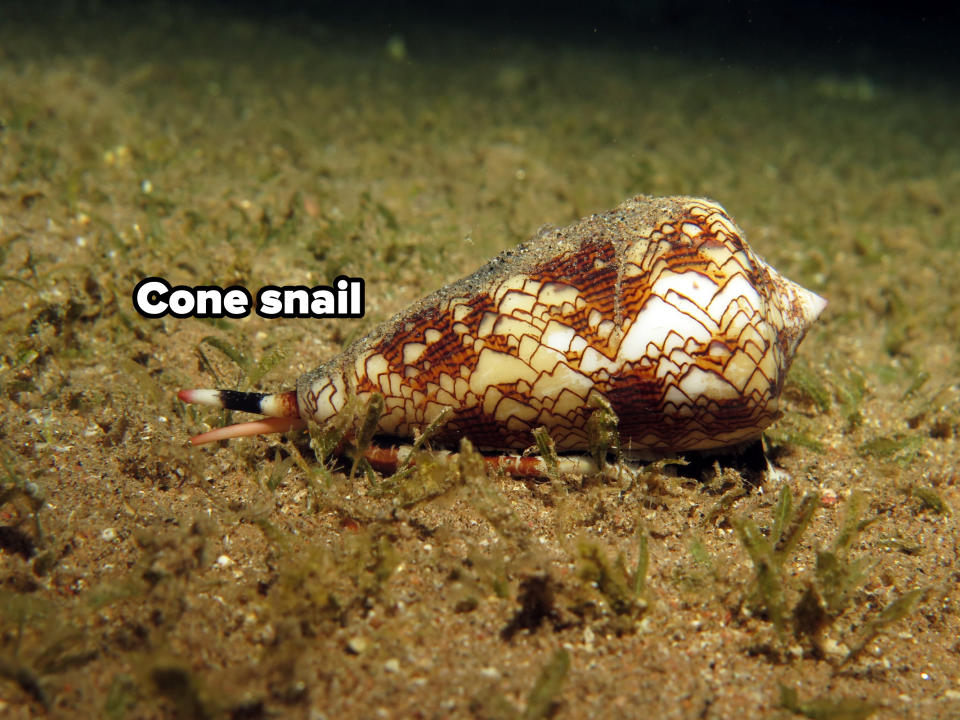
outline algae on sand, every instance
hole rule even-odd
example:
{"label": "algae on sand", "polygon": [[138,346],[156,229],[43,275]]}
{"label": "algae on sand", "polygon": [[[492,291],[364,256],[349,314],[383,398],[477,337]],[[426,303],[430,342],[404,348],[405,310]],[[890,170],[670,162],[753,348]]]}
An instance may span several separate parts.
{"label": "algae on sand", "polygon": [[[549,22],[531,32],[398,21],[385,36],[378,21],[156,4],[135,10],[106,3],[9,4],[0,27],[0,434],[5,460],[0,511],[0,575],[4,599],[46,613],[0,619],[0,653],[18,660],[0,692],[12,718],[68,707],[76,715],[374,716],[385,713],[467,716],[479,689],[489,685],[514,715],[581,717],[600,714],[770,717],[782,684],[796,688],[801,710],[862,696],[880,719],[946,716],[956,684],[957,529],[960,395],[960,206],[958,105],[938,65],[906,52],[890,67],[862,28],[852,56],[774,56],[769,36],[724,47],[724,31],[700,38],[680,15],[646,17],[620,34],[587,23],[557,35]],[[829,299],[829,308],[804,342],[772,437],[792,498],[818,493],[822,504],[812,518],[779,502],[780,486],[728,489],[669,476],[656,465],[634,481],[568,477],[541,484],[488,475],[476,458],[418,463],[392,480],[325,462],[341,437],[263,437],[196,449],[182,446],[207,416],[175,401],[175,390],[224,380],[265,390],[283,389],[368,327],[549,224],[561,225],[639,193],[706,195],[726,205],[770,264]],[[145,320],[132,311],[130,291],[151,274],[184,285],[326,284],[339,272],[366,279],[367,316],[360,320]],[[616,456],[613,426],[596,416],[597,457]],[[742,603],[759,565],[783,581]],[[840,532],[857,492],[871,526]],[[785,648],[772,650],[771,606],[785,631]],[[532,619],[506,639],[502,631],[525,609]],[[730,522],[750,517],[744,528],[753,559]],[[79,636],[57,635],[64,622],[82,628]],[[823,698],[803,685],[831,686]]]}

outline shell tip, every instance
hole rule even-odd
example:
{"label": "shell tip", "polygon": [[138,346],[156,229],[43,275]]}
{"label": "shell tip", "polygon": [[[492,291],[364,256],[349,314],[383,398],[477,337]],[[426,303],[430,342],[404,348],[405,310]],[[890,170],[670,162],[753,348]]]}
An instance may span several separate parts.
{"label": "shell tip", "polygon": [[826,299],[804,288],[800,288],[797,294],[801,309],[801,313],[808,327],[814,323],[821,314],[828,304]]}

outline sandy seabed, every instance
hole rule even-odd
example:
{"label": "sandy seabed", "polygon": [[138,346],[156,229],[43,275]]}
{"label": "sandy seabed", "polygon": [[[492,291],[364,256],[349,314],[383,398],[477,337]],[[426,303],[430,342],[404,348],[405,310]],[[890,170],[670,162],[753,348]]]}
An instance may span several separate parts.
{"label": "sandy seabed", "polygon": [[[0,714],[6,717],[208,718],[341,717],[947,718],[960,714],[958,550],[960,373],[960,105],[938,76],[852,63],[753,63],[655,47],[419,26],[401,30],[342,23],[255,20],[157,5],[137,18],[116,12],[41,21],[26,14],[0,24]],[[744,229],[753,247],[784,274],[829,299],[829,308],[802,345],[767,447],[787,479],[755,487],[732,462],[693,480],[655,465],[618,478],[568,477],[532,483],[478,472],[471,464],[437,459],[402,479],[318,469],[303,433],[185,448],[188,436],[230,420],[221,413],[182,405],[175,390],[216,385],[281,390],[379,321],[548,224],[565,224],[639,193],[702,195],[720,200]],[[366,316],[362,319],[143,319],[133,309],[130,292],[140,279],[158,275],[174,285],[326,285],[340,275],[365,279]]]}

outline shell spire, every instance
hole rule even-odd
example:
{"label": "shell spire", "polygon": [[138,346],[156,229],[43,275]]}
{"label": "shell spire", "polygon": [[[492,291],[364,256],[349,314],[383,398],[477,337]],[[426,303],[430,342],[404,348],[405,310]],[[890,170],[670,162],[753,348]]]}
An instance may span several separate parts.
{"label": "shell spire", "polygon": [[[417,302],[297,381],[295,414],[287,393],[288,415],[275,422],[295,426],[307,420],[323,424],[338,414],[353,396],[362,402],[376,392],[385,398],[377,433],[387,438],[410,439],[446,411],[450,417],[433,438],[435,444],[455,446],[463,436],[485,451],[521,450],[533,444],[532,430],[546,426],[560,452],[588,450],[587,420],[602,399],[617,413],[622,447],[641,455],[721,448],[755,438],[778,416],[778,398],[798,344],[824,307],[826,301],[780,275],[749,248],[741,231],[721,206],[709,200],[685,197],[655,198],[638,196],[603,214],[590,216],[564,228],[546,228],[513,250],[505,251],[469,276]],[[202,391],[187,391],[181,398],[243,409]],[[214,431],[194,441],[223,438]]]}
{"label": "shell spire", "polygon": [[783,333],[790,335],[790,356],[794,353],[808,330],[819,317],[827,305],[827,301],[821,297],[774,271],[776,281],[780,285],[781,306],[785,308]]}

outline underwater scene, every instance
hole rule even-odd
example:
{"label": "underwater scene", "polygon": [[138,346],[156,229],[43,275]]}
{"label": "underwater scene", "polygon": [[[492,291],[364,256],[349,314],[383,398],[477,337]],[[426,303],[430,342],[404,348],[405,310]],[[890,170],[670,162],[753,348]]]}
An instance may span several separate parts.
{"label": "underwater scene", "polygon": [[0,8],[0,716],[7,718],[731,718],[943,718],[960,716],[960,59],[946,31],[960,16],[932,5],[883,11],[860,3],[619,3],[368,3],[355,6],[289,1],[270,8],[258,3],[6,2]]}

